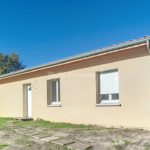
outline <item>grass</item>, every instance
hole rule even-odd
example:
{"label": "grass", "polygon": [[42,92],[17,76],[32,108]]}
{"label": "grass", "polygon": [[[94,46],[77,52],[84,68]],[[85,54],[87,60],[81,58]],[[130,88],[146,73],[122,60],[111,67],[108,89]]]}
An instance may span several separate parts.
{"label": "grass", "polygon": [[114,139],[113,141],[112,139],[111,143],[115,143]]}
{"label": "grass", "polygon": [[91,129],[94,127],[90,125],[77,125],[69,123],[59,123],[47,121],[40,119],[38,119],[34,121],[14,121],[14,125],[25,126],[36,126],[43,127],[58,128],[74,128],[87,129]]}
{"label": "grass", "polygon": [[146,150],[150,150],[150,146],[146,146],[145,148]]}
{"label": "grass", "polygon": [[131,142],[133,141],[123,140],[125,144],[126,144],[133,143]]}
{"label": "grass", "polygon": [[9,145],[5,144],[0,144],[0,149],[4,148],[5,147]]}
{"label": "grass", "polygon": [[5,123],[8,121],[12,120],[14,119],[6,118],[1,118],[0,116],[0,128],[4,128],[5,127]]}
{"label": "grass", "polygon": [[23,147],[28,147],[32,144],[31,143],[28,139],[29,138],[25,136],[21,138],[16,140],[15,143],[21,145],[25,146]]}
{"label": "grass", "polygon": [[115,143],[120,142],[118,140],[116,141],[112,140],[111,143]]}
{"label": "grass", "polygon": [[[22,126],[33,126],[42,127],[57,128],[75,128],[81,130],[88,130],[97,128],[95,129],[97,130],[106,129],[111,130],[116,129],[112,127],[108,128],[102,127],[96,127],[91,125],[75,124],[59,122],[52,122],[41,119],[38,118],[37,120],[33,121],[20,121],[16,120],[12,123],[15,125]],[[4,128],[5,126],[5,122],[12,120],[14,119],[8,118],[4,118],[0,117],[0,128]]]}

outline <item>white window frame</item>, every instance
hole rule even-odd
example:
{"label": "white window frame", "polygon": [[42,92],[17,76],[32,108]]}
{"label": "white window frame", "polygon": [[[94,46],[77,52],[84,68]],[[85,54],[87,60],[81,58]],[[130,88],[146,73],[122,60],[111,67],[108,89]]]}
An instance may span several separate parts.
{"label": "white window frame", "polygon": [[109,100],[101,100],[100,103],[119,103],[119,99],[113,100],[112,101],[112,96],[113,95],[109,94]]}
{"label": "white window frame", "polygon": [[[117,70],[118,72],[118,89],[119,87],[119,73],[118,68],[114,68],[114,69],[105,70],[98,72],[98,93],[99,97],[98,95],[98,101],[96,105],[97,106],[98,106],[113,105],[111,106],[116,105],[120,106],[119,99],[113,100],[112,101],[112,96],[110,92],[109,95],[109,100],[103,100],[101,99],[100,101],[100,93],[101,95],[100,90],[100,74],[102,74],[104,72]],[[119,92],[118,94],[120,95]],[[114,94],[113,92],[112,94]]]}
{"label": "white window frame", "polygon": [[[61,102],[60,104],[60,79],[53,79],[51,80],[50,81],[50,105],[47,106],[60,106]],[[55,82],[56,82],[56,102],[53,102],[52,97],[52,92],[53,94],[52,89],[52,83]]]}

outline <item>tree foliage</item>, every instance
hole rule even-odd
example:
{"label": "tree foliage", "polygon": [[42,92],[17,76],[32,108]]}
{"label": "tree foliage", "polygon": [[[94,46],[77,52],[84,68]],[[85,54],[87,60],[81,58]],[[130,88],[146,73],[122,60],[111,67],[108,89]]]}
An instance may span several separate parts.
{"label": "tree foliage", "polygon": [[24,69],[26,66],[21,63],[23,62],[19,60],[19,54],[15,54],[17,53],[14,51],[10,54],[6,54],[0,53],[0,74],[4,74],[16,71],[20,69]]}

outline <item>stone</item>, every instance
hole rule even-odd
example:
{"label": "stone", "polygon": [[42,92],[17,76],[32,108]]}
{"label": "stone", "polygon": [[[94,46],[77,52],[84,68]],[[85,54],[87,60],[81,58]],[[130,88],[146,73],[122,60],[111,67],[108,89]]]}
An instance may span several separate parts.
{"label": "stone", "polygon": [[30,132],[24,132],[25,135],[34,136],[35,135],[39,135],[39,133],[37,132],[32,132],[28,131]]}
{"label": "stone", "polygon": [[74,143],[74,141],[73,140],[65,139],[61,139],[57,140],[51,142],[59,145],[65,145]]}
{"label": "stone", "polygon": [[49,137],[51,135],[43,134],[40,134],[36,135],[31,136],[37,139],[46,138],[44,137]]}
{"label": "stone", "polygon": [[86,143],[85,143],[78,142],[74,143],[70,145],[67,146],[67,148],[72,149],[79,150],[83,150],[87,149],[91,147],[91,145]]}
{"label": "stone", "polygon": [[43,138],[40,140],[48,142],[59,139],[59,137],[50,136],[50,137]]}

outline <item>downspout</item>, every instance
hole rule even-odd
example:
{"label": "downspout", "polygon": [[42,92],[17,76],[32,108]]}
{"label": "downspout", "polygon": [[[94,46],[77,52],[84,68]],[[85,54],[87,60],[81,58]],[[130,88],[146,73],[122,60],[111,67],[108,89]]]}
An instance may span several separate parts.
{"label": "downspout", "polygon": [[147,43],[147,47],[149,54],[150,52],[150,40],[148,38]]}

